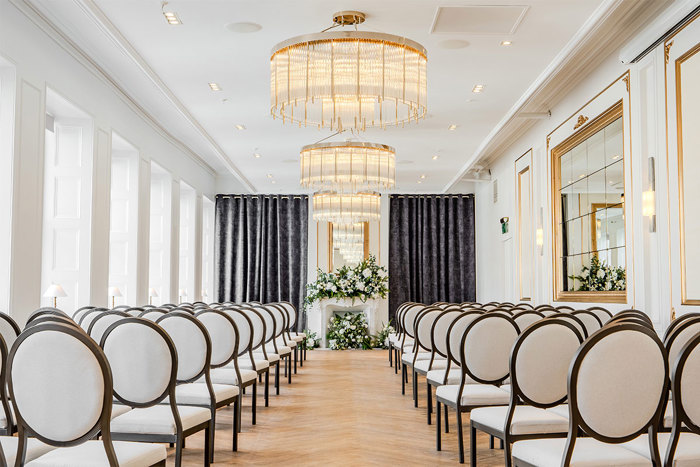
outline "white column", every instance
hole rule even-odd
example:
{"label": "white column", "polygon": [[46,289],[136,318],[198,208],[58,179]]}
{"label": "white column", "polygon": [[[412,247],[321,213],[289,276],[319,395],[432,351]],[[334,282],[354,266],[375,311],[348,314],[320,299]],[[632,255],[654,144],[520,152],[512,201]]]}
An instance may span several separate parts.
{"label": "white column", "polygon": [[192,297],[191,301],[202,301],[202,247],[203,225],[203,198],[201,193],[197,191],[195,198],[195,222],[194,255],[194,289],[191,293]]}
{"label": "white column", "polygon": [[146,304],[149,300],[148,294],[149,284],[150,220],[151,169],[151,162],[146,158],[140,156],[138,171],[138,214],[136,244],[136,284],[135,282],[136,298],[135,305]]}
{"label": "white column", "polygon": [[170,303],[179,303],[179,257],[180,251],[179,241],[180,219],[180,182],[179,178],[173,177],[171,181],[171,202],[170,245],[170,295],[169,299]]}
{"label": "white column", "polygon": [[107,291],[109,284],[109,250],[110,228],[110,200],[111,178],[111,132],[101,128],[96,131],[93,169],[92,192],[92,212],[90,266],[90,296],[89,303],[93,306],[104,307],[108,305]]}

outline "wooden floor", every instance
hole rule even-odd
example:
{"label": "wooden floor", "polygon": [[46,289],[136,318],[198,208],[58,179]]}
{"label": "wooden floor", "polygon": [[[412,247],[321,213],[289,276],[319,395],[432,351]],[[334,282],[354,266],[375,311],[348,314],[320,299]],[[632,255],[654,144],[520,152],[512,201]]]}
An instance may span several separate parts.
{"label": "wooden floor", "polygon": [[[387,351],[317,351],[308,351],[308,359],[289,385],[283,382],[280,396],[270,395],[270,407],[264,408],[262,397],[258,399],[257,425],[251,426],[250,395],[244,396],[243,425],[237,454],[232,452],[231,408],[222,409],[217,414],[215,465],[239,464],[268,466],[273,464],[318,466],[417,465],[458,465],[457,439],[454,412],[450,413],[450,434],[443,434],[443,452],[435,452],[435,427],[426,425],[425,386],[421,378],[419,408],[413,408],[409,384],[406,397],[401,395],[400,377],[388,366]],[[504,466],[503,450],[489,450],[487,436],[480,433],[478,441],[478,464],[484,466]],[[197,434],[187,440],[184,459],[184,466],[202,466],[203,435]],[[468,417],[465,417],[465,456],[469,463]],[[174,465],[174,449],[169,449],[168,465]]]}

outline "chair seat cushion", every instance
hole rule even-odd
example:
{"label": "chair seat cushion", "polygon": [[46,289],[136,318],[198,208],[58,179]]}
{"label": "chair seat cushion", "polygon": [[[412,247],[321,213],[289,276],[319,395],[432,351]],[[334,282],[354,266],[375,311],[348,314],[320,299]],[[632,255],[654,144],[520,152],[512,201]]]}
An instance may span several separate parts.
{"label": "chair seat cushion", "polygon": [[112,408],[111,419],[113,419],[131,410],[131,407],[124,405],[116,403],[112,403]]}
{"label": "chair seat cushion", "polygon": [[[279,361],[280,359],[280,355],[272,352],[266,351],[267,355],[267,356],[266,360],[271,363],[275,363]],[[260,359],[265,359],[264,354],[261,352],[257,353],[254,353],[253,356],[255,360]]]}
{"label": "chair seat cushion", "polygon": [[569,407],[568,404],[563,404],[554,407],[548,410],[568,420],[570,415],[569,411]]}
{"label": "chair seat cushion", "polygon": [[[413,363],[414,357],[414,352],[404,352],[402,355],[402,363],[410,365]],[[431,357],[431,352],[418,352],[416,357],[416,361],[421,360],[429,360]]]}
{"label": "chair seat cushion", "polygon": [[282,345],[278,343],[277,345],[277,349],[275,350],[274,346],[270,344],[265,347],[268,357],[273,353],[276,353],[280,355],[285,356],[291,354],[292,350],[289,346]]}
{"label": "chair seat cushion", "polygon": [[[619,445],[604,443],[591,438],[577,438],[569,467],[595,467],[599,466],[634,467],[648,467],[652,464],[648,459]],[[519,441],[514,444],[512,450],[512,458],[540,467],[561,467],[566,442],[566,438],[555,438],[551,439],[542,439]]]}
{"label": "chair seat cushion", "polygon": [[[681,433],[680,438],[675,453],[673,467],[697,467],[700,463],[700,435],[692,433]],[[645,457],[651,459],[648,439],[648,435],[642,435],[632,441],[622,444],[623,447],[635,453]],[[671,437],[671,433],[664,432],[658,434],[658,444],[660,453],[663,459],[669,442]]]}
{"label": "chair seat cushion", "polygon": [[[0,406],[0,428],[5,428],[7,425],[8,420],[3,407],[1,403]],[[14,421],[14,409],[13,411],[12,401],[9,401],[10,420],[12,421],[12,426],[16,425]]]}
{"label": "chair seat cushion", "polygon": [[303,332],[293,332],[289,334],[293,337],[301,337],[302,339],[306,338],[306,334]]}
{"label": "chair seat cushion", "polygon": [[278,346],[285,346],[289,347],[293,349],[293,348],[297,347],[297,342],[293,340],[289,339],[285,342],[282,338],[278,338],[276,342]]}
{"label": "chair seat cushion", "polygon": [[[238,385],[239,383],[235,369],[226,367],[210,369],[210,376],[212,383],[219,384]],[[257,372],[252,369],[243,369],[239,368],[239,370],[243,384],[255,380],[257,376]]]}
{"label": "chair seat cushion", "polygon": [[[554,413],[548,409],[543,409],[527,405],[518,405],[515,409],[511,423],[510,430],[510,434],[516,435],[529,434],[546,434],[561,433],[565,436],[568,431],[568,420]],[[508,410],[508,406],[496,406],[490,407],[477,408],[471,411],[470,420],[503,433],[506,418]]]}
{"label": "chair seat cushion", "polygon": [[447,360],[437,357],[433,361],[431,366],[430,363],[431,363],[429,359],[416,361],[414,368],[417,371],[427,374],[429,367],[433,370],[438,369],[446,369],[447,365]]}
{"label": "chair seat cushion", "polygon": [[[502,405],[508,405],[510,398],[509,390],[491,385],[481,384],[465,384],[463,390],[460,405],[465,406],[479,406]],[[442,399],[456,404],[460,385],[445,385],[439,386],[436,390],[436,396]]]}
{"label": "chair seat cushion", "polygon": [[[161,434],[176,434],[176,429],[170,405],[155,405],[155,406],[144,408],[136,408],[116,418],[111,421],[111,432],[116,433]],[[183,406],[178,406],[178,410],[182,423],[183,431],[205,422],[209,421],[211,417],[209,409],[201,407]]]}
{"label": "chair seat cushion", "polygon": [[[206,406],[210,405],[210,396],[205,383],[194,382],[194,383],[182,384],[176,387],[176,403],[179,405],[195,405]],[[239,394],[239,389],[237,386],[225,384],[212,384],[214,395],[217,403],[223,401],[231,399]],[[167,397],[160,403],[165,404],[169,404],[169,397]]]}
{"label": "chair seat cushion", "polygon": [[672,401],[669,401],[666,408],[664,415],[663,424],[664,428],[672,428],[673,424],[673,406]]}
{"label": "chair seat cushion", "polygon": [[[77,446],[55,449],[26,464],[27,466],[38,467],[108,467],[109,463],[102,440],[90,440]],[[166,459],[167,455],[165,446],[156,444],[120,441],[114,441],[113,444],[119,467],[141,467],[153,465]]]}
{"label": "chair seat cushion", "polygon": [[303,336],[297,335],[291,334],[293,335],[288,336],[290,339],[296,342],[301,342],[307,337]]}
{"label": "chair seat cushion", "polygon": [[[453,385],[458,385],[461,381],[461,368],[452,366],[449,371],[446,383],[444,379],[446,369],[436,369],[429,371],[426,375],[428,382],[432,385],[440,386],[444,384]],[[469,384],[476,383],[467,375],[466,383]]]}
{"label": "chair seat cushion", "polygon": [[[266,360],[261,357],[254,357],[253,363],[249,358],[238,358],[239,369],[247,369],[260,371],[270,367],[270,361]],[[231,363],[227,365],[226,364],[225,368],[234,368],[232,363]]]}
{"label": "chair seat cushion", "polygon": [[[34,438],[28,438],[26,453],[25,458],[25,462],[31,461],[57,448],[46,444]],[[5,456],[6,464],[9,466],[14,466],[15,462],[19,438],[11,436],[0,436],[0,443]]]}

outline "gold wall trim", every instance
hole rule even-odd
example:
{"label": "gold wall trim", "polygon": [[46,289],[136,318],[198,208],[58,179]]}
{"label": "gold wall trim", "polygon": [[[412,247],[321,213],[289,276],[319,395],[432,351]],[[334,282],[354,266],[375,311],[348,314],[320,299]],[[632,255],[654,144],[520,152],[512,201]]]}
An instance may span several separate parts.
{"label": "gold wall trim", "polygon": [[583,115],[579,115],[579,116],[576,123],[573,128],[575,130],[584,125],[589,119],[589,117]]}
{"label": "gold wall trim", "polygon": [[700,305],[700,298],[687,298],[685,245],[686,235],[685,237],[684,186],[683,157],[683,130],[682,126],[681,65],[700,51],[700,42],[675,60],[676,126],[677,148],[679,212],[679,233],[681,281],[681,305]]}
{"label": "gold wall trim", "polygon": [[[518,214],[518,258],[519,300],[524,301],[528,301],[532,300],[532,296],[523,296],[523,264],[522,260],[523,242],[522,215],[522,176],[529,172],[530,177],[529,192],[529,203],[530,205],[528,211],[530,216],[532,213],[532,183],[533,179],[531,170],[532,156],[532,147],[515,161],[517,171],[517,162],[522,158],[529,154],[530,160],[525,168],[517,172],[517,180]],[[530,293],[534,285],[532,282]]]}

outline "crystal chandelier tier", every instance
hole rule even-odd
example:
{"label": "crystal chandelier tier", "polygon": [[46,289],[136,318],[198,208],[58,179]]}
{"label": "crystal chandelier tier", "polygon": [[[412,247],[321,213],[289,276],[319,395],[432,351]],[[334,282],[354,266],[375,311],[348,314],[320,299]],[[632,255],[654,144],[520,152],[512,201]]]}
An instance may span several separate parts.
{"label": "crystal chandelier tier", "polygon": [[332,142],[311,144],[303,147],[300,154],[300,184],[304,187],[322,191],[351,192],[388,190],[395,187],[395,148],[382,144],[346,141],[348,142]]}
{"label": "crystal chandelier tier", "polygon": [[350,224],[333,224],[332,229],[333,246],[337,245],[340,246],[348,244],[364,243],[364,223],[354,223]]}
{"label": "crystal chandelier tier", "polygon": [[349,194],[332,192],[322,192],[313,194],[313,219],[316,221],[325,221],[340,224],[349,224],[372,221],[380,218],[380,195],[377,193],[370,193],[362,192]]}
{"label": "crystal chandelier tier", "polygon": [[[427,110],[427,52],[422,45],[406,38],[389,34],[355,31],[322,32],[295,37],[276,45],[272,51],[270,60],[271,112],[274,117],[303,126],[313,126],[341,131],[348,128],[363,130],[369,127],[382,127],[405,124],[425,117]],[[364,21],[365,15],[359,11],[337,12],[333,18],[335,25],[356,25]]]}

